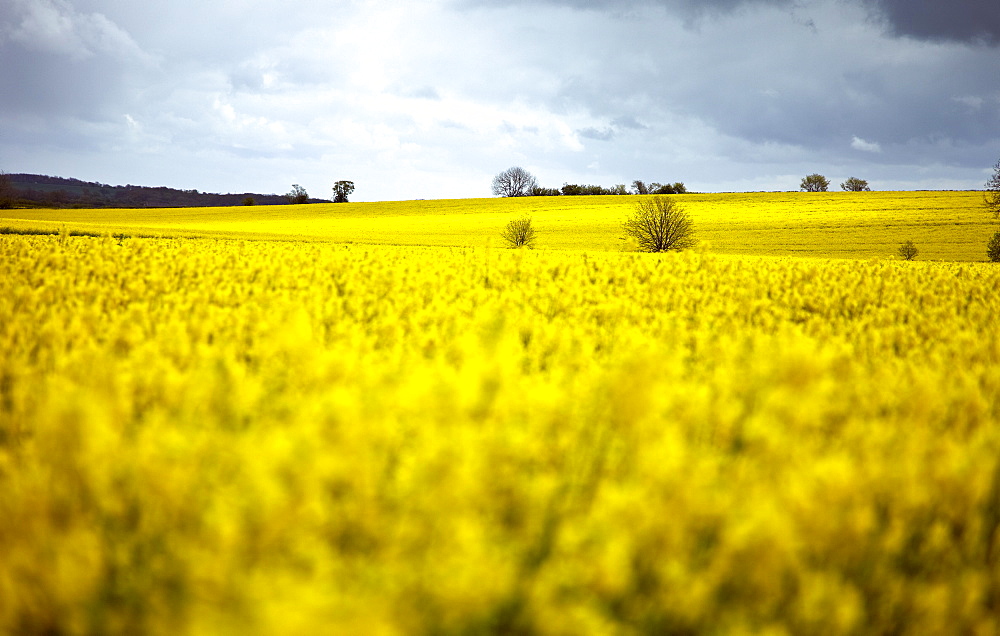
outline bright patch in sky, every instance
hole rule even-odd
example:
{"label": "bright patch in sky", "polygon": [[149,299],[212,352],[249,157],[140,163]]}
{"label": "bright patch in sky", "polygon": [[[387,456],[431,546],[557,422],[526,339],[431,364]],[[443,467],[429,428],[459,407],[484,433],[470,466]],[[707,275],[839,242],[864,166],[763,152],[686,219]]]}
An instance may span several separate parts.
{"label": "bright patch in sky", "polygon": [[853,136],[851,144],[852,148],[866,152],[879,153],[881,152],[881,147],[879,143],[867,141],[856,136]]}

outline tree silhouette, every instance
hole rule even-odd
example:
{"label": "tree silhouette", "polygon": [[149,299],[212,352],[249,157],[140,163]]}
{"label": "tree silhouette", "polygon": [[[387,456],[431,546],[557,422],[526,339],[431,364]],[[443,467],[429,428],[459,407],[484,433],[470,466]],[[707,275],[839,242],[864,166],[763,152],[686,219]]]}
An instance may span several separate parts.
{"label": "tree silhouette", "polygon": [[348,197],[355,189],[354,183],[352,181],[342,180],[336,182],[333,187],[334,199],[334,203],[344,203],[348,202]]}
{"label": "tree silhouette", "polygon": [[538,186],[537,179],[523,168],[514,166],[504,171],[495,176],[492,183],[492,189],[494,196],[511,197],[531,196]]}
{"label": "tree silhouette", "polygon": [[985,185],[984,202],[988,210],[993,213],[994,217],[1000,218],[1000,160],[998,160],[994,167],[994,172],[988,180]]}
{"label": "tree silhouette", "polygon": [[307,203],[309,198],[308,194],[305,189],[298,184],[293,184],[290,192],[285,195],[290,204],[300,204]]}
{"label": "tree silhouette", "polygon": [[822,175],[815,173],[803,178],[800,184],[800,189],[807,192],[825,192],[828,190],[829,180]]}
{"label": "tree silhouette", "polygon": [[674,199],[666,196],[657,196],[637,201],[633,213],[624,224],[625,233],[636,240],[640,249],[649,252],[661,252],[684,249],[694,247],[695,243],[693,223],[688,215]]}

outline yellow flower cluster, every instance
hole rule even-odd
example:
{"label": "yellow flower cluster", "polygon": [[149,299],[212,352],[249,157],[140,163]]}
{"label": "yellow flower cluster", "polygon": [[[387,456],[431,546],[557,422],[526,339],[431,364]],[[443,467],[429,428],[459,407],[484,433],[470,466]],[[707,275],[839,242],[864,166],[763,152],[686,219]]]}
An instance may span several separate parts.
{"label": "yellow flower cluster", "polygon": [[0,634],[697,634],[997,633],[1000,622],[1000,268],[988,265],[816,260],[681,254],[643,255],[192,240],[0,236]]}

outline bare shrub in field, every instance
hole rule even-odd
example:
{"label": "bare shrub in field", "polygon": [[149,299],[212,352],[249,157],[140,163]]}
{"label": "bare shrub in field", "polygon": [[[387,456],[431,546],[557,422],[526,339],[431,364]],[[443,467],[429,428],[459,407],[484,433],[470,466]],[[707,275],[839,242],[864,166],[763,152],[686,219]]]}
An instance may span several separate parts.
{"label": "bare shrub in field", "polygon": [[919,252],[912,240],[908,240],[898,248],[898,255],[905,260],[909,261],[914,260]]}
{"label": "bare shrub in field", "polygon": [[675,200],[666,196],[656,196],[638,201],[631,216],[627,219],[624,225],[625,233],[636,241],[640,250],[648,252],[661,252],[687,249],[695,246],[694,227],[691,218]]}
{"label": "bare shrub in field", "polygon": [[500,234],[503,239],[511,248],[526,247],[533,247],[536,237],[536,233],[532,225],[531,217],[523,216],[510,221]]}

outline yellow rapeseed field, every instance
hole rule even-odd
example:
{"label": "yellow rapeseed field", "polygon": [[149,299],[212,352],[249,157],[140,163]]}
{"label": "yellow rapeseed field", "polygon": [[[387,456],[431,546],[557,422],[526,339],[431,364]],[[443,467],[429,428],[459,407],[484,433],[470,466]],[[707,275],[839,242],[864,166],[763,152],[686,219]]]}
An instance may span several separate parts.
{"label": "yellow rapeseed field", "polygon": [[[0,633],[15,634],[997,634],[1000,624],[1000,267],[984,263],[899,262],[886,257],[839,260],[695,252],[649,255],[613,251],[506,250],[495,247],[420,247],[304,242],[69,237],[0,235]],[[916,226],[885,244],[921,240]]]}
{"label": "yellow rapeseed field", "polygon": [[[471,247],[502,246],[498,234],[511,218],[529,214],[537,231],[539,248],[619,252],[624,246],[622,224],[638,198],[633,196],[559,196],[539,197],[242,207],[121,210],[1,210],[0,227],[82,230],[99,233],[126,233],[136,235],[328,241],[345,243]],[[984,261],[987,241],[997,228],[983,208],[983,192],[922,192],[738,193],[678,195],[677,199],[691,215],[700,239],[710,244],[714,254],[788,255],[830,258],[889,258],[903,242],[912,240],[920,251],[918,260]]]}

